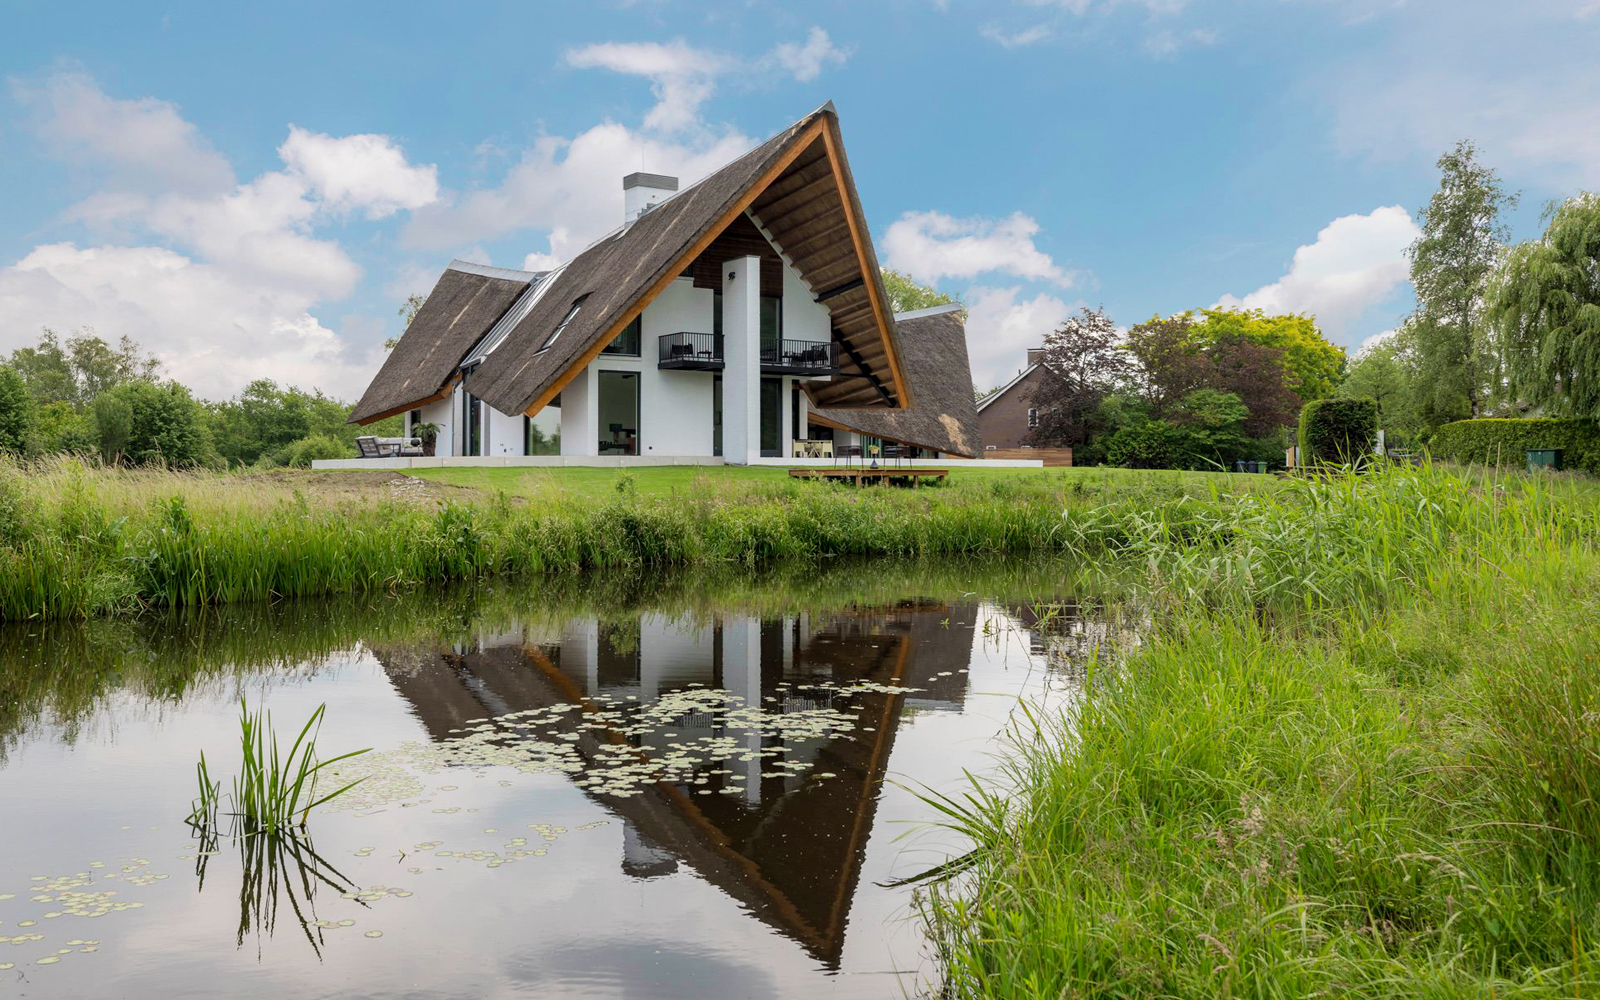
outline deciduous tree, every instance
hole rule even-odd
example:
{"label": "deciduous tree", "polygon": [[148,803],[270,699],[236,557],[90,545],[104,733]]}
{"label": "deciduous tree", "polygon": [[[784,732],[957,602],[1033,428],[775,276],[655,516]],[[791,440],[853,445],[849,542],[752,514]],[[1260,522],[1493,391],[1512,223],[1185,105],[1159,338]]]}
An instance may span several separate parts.
{"label": "deciduous tree", "polygon": [[1490,396],[1493,360],[1482,323],[1488,279],[1504,255],[1508,233],[1500,219],[1501,212],[1517,203],[1516,195],[1505,192],[1495,171],[1478,163],[1475,145],[1464,139],[1436,162],[1441,172],[1440,187],[1419,214],[1422,235],[1409,249],[1411,277],[1418,306],[1403,331],[1415,353],[1421,387],[1434,397],[1424,408],[1431,414],[1445,415],[1461,410],[1469,417],[1480,416]]}
{"label": "deciduous tree", "polygon": [[960,304],[960,297],[917,282],[908,275],[890,268],[882,268],[881,273],[884,285],[889,297],[889,307],[894,314],[943,305]]}
{"label": "deciduous tree", "polygon": [[1101,310],[1084,309],[1044,337],[1041,377],[1029,402],[1037,411],[1038,421],[1029,436],[1033,444],[1044,446],[1073,446],[1085,440],[1092,429],[1094,416],[1105,396],[1129,384],[1137,373],[1134,359],[1122,343],[1112,320]]}
{"label": "deciduous tree", "polygon": [[1490,283],[1486,316],[1499,373],[1508,392],[1520,401],[1549,410],[1551,414],[1600,419],[1600,196],[1585,193],[1566,201],[1549,214],[1547,229],[1540,239],[1520,244],[1511,250]]}

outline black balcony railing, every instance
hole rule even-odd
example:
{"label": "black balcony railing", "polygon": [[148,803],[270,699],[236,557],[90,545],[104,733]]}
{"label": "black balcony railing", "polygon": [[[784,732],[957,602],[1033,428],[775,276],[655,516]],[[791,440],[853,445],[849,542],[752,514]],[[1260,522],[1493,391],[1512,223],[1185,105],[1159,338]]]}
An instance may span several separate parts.
{"label": "black balcony railing", "polygon": [[721,336],[709,333],[678,332],[662,335],[658,339],[658,367],[666,369],[684,369],[721,370],[724,365]]}
{"label": "black balcony railing", "polygon": [[[760,348],[760,369],[767,374],[820,375],[835,374],[838,369],[838,346],[834,343],[783,339],[774,343],[770,342]],[[723,370],[725,361],[722,335],[707,333],[678,332],[658,337],[658,369]]]}
{"label": "black balcony railing", "polygon": [[764,345],[761,350],[761,364],[764,371],[787,374],[831,374],[838,371],[837,345],[833,343],[782,339],[774,344]]}

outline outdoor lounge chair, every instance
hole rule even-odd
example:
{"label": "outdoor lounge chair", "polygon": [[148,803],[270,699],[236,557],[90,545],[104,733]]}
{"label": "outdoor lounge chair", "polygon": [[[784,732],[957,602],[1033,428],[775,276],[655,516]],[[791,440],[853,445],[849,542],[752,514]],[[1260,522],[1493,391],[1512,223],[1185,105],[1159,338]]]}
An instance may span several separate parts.
{"label": "outdoor lounge chair", "polygon": [[851,459],[861,460],[864,454],[862,446],[858,445],[843,445],[835,448],[835,465],[839,458],[843,458],[847,467],[851,464]]}

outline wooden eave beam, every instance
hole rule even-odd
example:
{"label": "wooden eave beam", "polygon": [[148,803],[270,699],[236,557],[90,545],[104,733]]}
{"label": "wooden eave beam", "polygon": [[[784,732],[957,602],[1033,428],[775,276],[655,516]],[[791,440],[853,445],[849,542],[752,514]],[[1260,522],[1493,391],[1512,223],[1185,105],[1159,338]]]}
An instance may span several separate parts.
{"label": "wooden eave beam", "polygon": [[458,371],[448,379],[443,388],[434,394],[379,413],[365,418],[357,422],[358,426],[363,426],[447,398],[461,379]]}

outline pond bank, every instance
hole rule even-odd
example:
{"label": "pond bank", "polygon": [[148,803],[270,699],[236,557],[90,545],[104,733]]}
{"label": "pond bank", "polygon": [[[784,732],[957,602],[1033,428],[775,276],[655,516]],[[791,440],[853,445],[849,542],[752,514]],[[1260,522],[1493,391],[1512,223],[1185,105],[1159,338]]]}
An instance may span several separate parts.
{"label": "pond bank", "polygon": [[1018,736],[1007,768],[1008,793],[979,792],[954,804],[977,847],[966,876],[933,888],[922,907],[941,966],[941,996],[956,998],[1038,996],[1582,996],[1600,989],[1600,602],[1600,506],[1592,496],[1559,498],[1529,479],[1485,490],[1450,474],[1427,471],[1331,485],[1306,503],[1245,504],[1216,520],[1207,545],[1173,544],[1152,530],[1129,547],[1152,568],[1152,589],[1168,607],[1149,639],[1120,662],[1099,664],[1082,698]]}
{"label": "pond bank", "polygon": [[[993,555],[1051,550],[1093,553],[1112,540],[1117,517],[1156,515],[1180,527],[1196,507],[1225,504],[1230,491],[1274,488],[1273,480],[1238,481],[1159,473],[1021,472],[920,490],[866,489],[772,478],[725,477],[710,469],[665,490],[644,490],[633,476],[620,473],[599,496],[542,491],[530,496],[458,488],[456,496],[388,490],[368,498],[316,493],[316,477],[208,475],[105,470],[62,463],[42,468],[0,467],[0,620],[83,617],[149,608],[380,591],[444,581],[634,566],[704,566],[843,557]],[[1069,523],[1081,514],[1096,526],[1094,538],[1063,528],[1063,511]]]}

